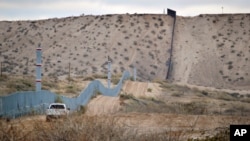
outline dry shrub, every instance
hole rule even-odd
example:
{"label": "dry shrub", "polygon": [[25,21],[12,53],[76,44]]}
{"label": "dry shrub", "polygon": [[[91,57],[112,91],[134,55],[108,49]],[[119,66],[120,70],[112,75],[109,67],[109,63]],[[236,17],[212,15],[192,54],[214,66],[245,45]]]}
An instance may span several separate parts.
{"label": "dry shrub", "polygon": [[24,120],[18,120],[18,119],[8,122],[1,120],[0,123],[0,140],[7,141],[17,140],[20,141],[29,141],[33,140],[44,141],[97,141],[125,141],[132,140],[136,141],[138,140],[149,141],[154,140],[163,141],[173,141],[180,140],[183,134],[182,132],[167,131],[163,131],[159,133],[149,132],[151,133],[140,133],[135,129],[131,127],[125,125],[118,117],[114,116],[104,116],[100,117],[96,116],[85,116],[81,114],[75,114],[63,119],[57,119],[50,122],[45,122],[45,120],[37,119],[33,117],[29,117]]}
{"label": "dry shrub", "polygon": [[122,102],[123,108],[121,112],[127,113],[131,112],[146,113],[172,113],[172,111],[174,111],[172,107],[168,105],[164,102],[156,98],[152,97],[141,97],[137,98],[133,96],[129,95],[125,95],[125,96],[120,97],[120,100],[124,100]]}
{"label": "dry shrub", "polygon": [[37,137],[37,139],[35,140],[53,141],[63,140],[68,141],[79,141],[77,140],[85,141],[89,141],[106,140],[113,141],[122,140],[126,137],[124,137],[125,130],[118,126],[117,125],[117,120],[113,117],[107,117],[105,118],[93,116],[94,117],[84,116],[85,117],[79,116],[70,116],[69,118],[61,120],[54,121],[49,123],[47,127],[43,125],[39,124],[36,124],[35,129]]}
{"label": "dry shrub", "polygon": [[32,80],[33,79],[25,78],[17,78],[15,79],[14,79],[10,81],[8,81],[6,85],[8,89],[9,88],[12,92],[21,91],[27,91],[34,90],[35,86],[34,88],[34,84]]}
{"label": "dry shrub", "polygon": [[111,80],[111,82],[115,85],[117,85],[119,83],[120,79],[122,76],[122,74],[114,74],[116,75],[112,75]]}
{"label": "dry shrub", "polygon": [[95,75],[87,76],[82,80],[85,81],[92,81],[96,79],[107,79],[107,76],[102,74],[93,74]]}
{"label": "dry shrub", "polygon": [[207,136],[206,138],[198,139],[194,139],[190,138],[186,141],[228,141],[230,140],[229,136],[230,138],[230,130],[227,128],[223,128],[222,130],[218,132],[215,136],[209,137]]}
{"label": "dry shrub", "polygon": [[26,141],[33,140],[29,137],[31,137],[32,131],[28,128],[27,127],[23,122],[19,121],[19,120],[15,122],[11,121],[10,122],[8,118],[5,122],[5,120],[1,119],[0,122],[0,140],[3,141]]}

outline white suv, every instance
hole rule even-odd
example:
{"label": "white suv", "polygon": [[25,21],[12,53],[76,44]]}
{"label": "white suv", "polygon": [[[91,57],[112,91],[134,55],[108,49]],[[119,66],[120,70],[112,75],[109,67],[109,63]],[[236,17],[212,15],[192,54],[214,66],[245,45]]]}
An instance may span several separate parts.
{"label": "white suv", "polygon": [[51,118],[58,118],[63,116],[67,116],[69,114],[69,110],[71,110],[65,106],[67,105],[63,103],[52,103],[46,111],[46,120],[49,121],[50,121]]}

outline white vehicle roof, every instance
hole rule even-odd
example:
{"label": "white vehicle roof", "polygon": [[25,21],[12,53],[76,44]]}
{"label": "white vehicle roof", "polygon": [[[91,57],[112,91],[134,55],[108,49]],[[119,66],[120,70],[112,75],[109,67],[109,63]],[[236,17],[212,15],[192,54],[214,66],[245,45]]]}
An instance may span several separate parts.
{"label": "white vehicle roof", "polygon": [[49,105],[66,105],[63,103],[52,103]]}
{"label": "white vehicle roof", "polygon": [[66,105],[63,103],[53,103],[51,104],[50,104],[49,108],[52,109],[66,109]]}

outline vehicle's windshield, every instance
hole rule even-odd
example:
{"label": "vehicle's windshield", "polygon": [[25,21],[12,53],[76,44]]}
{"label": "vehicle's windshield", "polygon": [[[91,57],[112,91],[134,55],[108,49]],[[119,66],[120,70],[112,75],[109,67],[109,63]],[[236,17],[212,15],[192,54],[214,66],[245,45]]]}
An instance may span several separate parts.
{"label": "vehicle's windshield", "polygon": [[65,109],[64,105],[51,105],[50,109]]}

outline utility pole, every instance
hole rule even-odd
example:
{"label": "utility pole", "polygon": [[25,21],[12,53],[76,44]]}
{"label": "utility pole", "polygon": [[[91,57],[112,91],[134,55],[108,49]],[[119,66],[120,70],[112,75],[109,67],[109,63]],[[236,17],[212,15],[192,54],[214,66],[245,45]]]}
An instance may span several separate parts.
{"label": "utility pole", "polygon": [[70,72],[71,74],[71,50],[70,48],[69,60],[68,73],[68,83],[70,83],[71,79]]}
{"label": "utility pole", "polygon": [[3,62],[1,62],[1,66],[0,75],[2,78],[2,74],[3,68],[2,70],[3,66]]}
{"label": "utility pole", "polygon": [[68,81],[70,84],[70,78],[71,80],[70,76],[71,64],[69,61],[69,68],[68,77]]}
{"label": "utility pole", "polygon": [[109,59],[109,55],[108,58],[108,88],[110,88],[111,82],[111,60]]}

